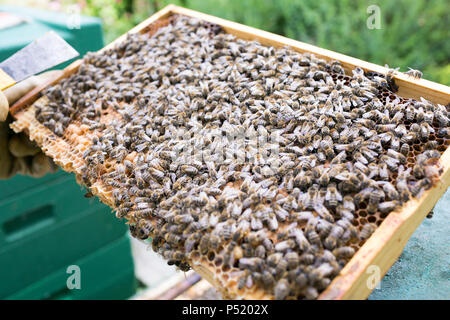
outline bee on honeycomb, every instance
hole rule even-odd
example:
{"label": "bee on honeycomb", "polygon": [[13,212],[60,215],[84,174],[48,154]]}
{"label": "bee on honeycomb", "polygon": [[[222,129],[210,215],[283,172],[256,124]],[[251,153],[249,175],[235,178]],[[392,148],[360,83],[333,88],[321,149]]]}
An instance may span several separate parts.
{"label": "bee on honeycomb", "polygon": [[[75,156],[59,163],[76,169],[77,179],[114,208],[118,218],[127,218],[132,236],[142,240],[152,238],[151,246],[172,264],[185,271],[192,266],[206,265],[213,270],[217,281],[234,297],[254,297],[257,290],[275,299],[316,299],[388,214],[413,197],[418,197],[436,182],[441,172],[439,158],[449,145],[449,107],[421,100],[402,98],[395,93],[394,69],[384,75],[357,68],[347,75],[339,61],[327,61],[308,53],[299,53],[287,47],[277,48],[237,38],[214,25],[183,16],[176,16],[166,25],[151,29],[151,34],[129,34],[124,41],[101,53],[87,53],[78,71],[45,91],[46,103],[35,104],[33,111],[35,119],[52,133],[53,140],[65,141],[67,150],[76,150],[72,140],[81,141]],[[49,138],[47,150],[59,150]]]}

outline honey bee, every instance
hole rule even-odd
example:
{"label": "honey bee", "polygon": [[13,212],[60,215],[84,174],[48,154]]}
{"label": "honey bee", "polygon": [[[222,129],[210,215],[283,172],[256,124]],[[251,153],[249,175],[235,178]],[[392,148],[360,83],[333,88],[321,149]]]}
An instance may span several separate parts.
{"label": "honey bee", "polygon": [[271,252],[273,249],[273,244],[271,240],[267,238],[264,238],[262,241],[262,243],[264,246],[267,252]]}
{"label": "honey bee", "polygon": [[255,255],[258,257],[262,259],[264,259],[266,255],[266,248],[262,245],[258,245],[255,250]]}
{"label": "honey bee", "polygon": [[274,275],[275,278],[278,279],[284,276],[286,272],[288,264],[288,263],[286,259],[282,258],[279,262],[275,268]]}
{"label": "honey bee", "polygon": [[321,246],[321,242],[320,237],[317,233],[313,228],[307,228],[305,234],[310,243],[315,245],[319,247]]}
{"label": "honey bee", "polygon": [[122,183],[118,182],[120,181],[110,179],[105,181],[106,184],[113,187],[118,188],[122,187]]}
{"label": "honey bee", "polygon": [[408,69],[410,70],[404,73],[407,74],[407,75],[412,77],[416,79],[418,79],[422,78],[423,74],[421,71],[410,68]]}
{"label": "honey bee", "polygon": [[294,179],[294,186],[296,186],[303,190],[306,190],[312,183],[312,177],[303,173],[299,173]]}
{"label": "honey bee", "polygon": [[231,238],[232,241],[236,243],[238,243],[243,237],[243,233],[242,229],[238,228],[233,234]]}
{"label": "honey bee", "polygon": [[285,258],[287,262],[287,268],[291,270],[297,268],[299,261],[299,257],[297,253],[295,252],[288,252],[287,254],[286,252]]}
{"label": "honey bee", "polygon": [[240,277],[237,285],[237,289],[239,290],[243,290],[246,285],[247,277],[247,275],[244,275]]}
{"label": "honey bee", "polygon": [[388,168],[386,163],[381,163],[378,168],[378,174],[381,180],[388,180],[389,176]]}
{"label": "honey bee", "polygon": [[184,261],[180,262],[180,263],[178,267],[180,270],[184,272],[188,272],[191,268],[190,264],[188,262]]}
{"label": "honey bee", "polygon": [[369,198],[369,204],[372,203],[377,204],[384,199],[385,195],[383,191],[382,190],[378,188],[374,188],[370,193]]}
{"label": "honey bee", "polygon": [[315,200],[317,196],[318,192],[318,185],[314,184],[309,188],[302,201],[305,208],[310,209],[314,209],[315,204]]}
{"label": "honey bee", "polygon": [[278,252],[277,253],[273,253],[268,256],[267,259],[267,263],[270,267],[274,268],[278,265],[281,260],[283,256],[283,254]]}
{"label": "honey bee", "polygon": [[409,144],[405,143],[403,143],[400,148],[400,152],[405,156],[407,156],[409,154],[410,148]]}
{"label": "honey bee", "polygon": [[430,111],[426,111],[424,114],[424,121],[430,125],[433,123],[434,117],[434,112]]}
{"label": "honey bee", "polygon": [[360,162],[358,160],[354,165],[355,170],[357,170],[361,172],[365,176],[370,175],[371,172],[369,168]]}
{"label": "honey bee", "polygon": [[335,248],[339,239],[340,239],[344,232],[344,230],[342,227],[335,225],[331,230],[329,234],[324,241],[324,245],[327,249],[331,250]]}
{"label": "honey bee", "polygon": [[275,248],[276,251],[285,251],[289,249],[293,249],[295,245],[295,242],[293,240],[289,239],[290,240],[287,240],[277,243],[274,248]]}
{"label": "honey bee", "polygon": [[430,127],[428,123],[422,123],[420,126],[419,136],[422,141],[426,141],[429,139],[430,133],[433,129]]}
{"label": "honey bee", "polygon": [[201,254],[206,254],[208,252],[209,248],[209,237],[206,233],[205,235],[203,235],[201,239],[200,238],[199,249]]}
{"label": "honey bee", "polygon": [[409,121],[413,121],[415,117],[416,110],[413,106],[409,105],[406,109],[406,119]]}
{"label": "honey bee", "polygon": [[423,166],[419,164],[415,164],[412,170],[412,172],[416,178],[420,179],[424,177],[425,175],[425,170]]}
{"label": "honey bee", "polygon": [[312,270],[308,274],[309,281],[312,283],[319,282],[329,275],[334,272],[334,268],[329,264],[328,263],[324,263]]}
{"label": "honey bee", "polygon": [[316,299],[319,295],[318,291],[313,287],[311,286],[309,286],[305,288],[301,291],[301,294],[303,298],[308,300],[312,300]]}
{"label": "honey bee", "polygon": [[361,231],[359,236],[361,240],[365,240],[369,238],[375,230],[375,226],[374,225],[370,223],[365,223]]}
{"label": "honey bee", "polygon": [[242,248],[238,245],[235,242],[233,246],[232,244],[234,243],[230,243],[229,248],[229,249],[233,247],[234,245],[234,248],[232,250],[232,254],[234,258],[234,259],[238,260],[242,258],[244,256],[244,252]]}
{"label": "honey bee", "polygon": [[409,169],[405,171],[404,170],[400,171],[399,176],[398,175],[396,186],[399,193],[400,197],[401,200],[406,201],[410,198],[410,194],[407,182],[407,178],[409,175],[411,169]]}
{"label": "honey bee", "polygon": [[438,146],[438,142],[435,140],[431,140],[426,143],[425,144],[423,147],[425,150],[432,150],[437,149]]}
{"label": "honey bee", "polygon": [[412,184],[411,188],[410,189],[411,195],[415,197],[420,196],[420,195],[425,189],[429,187],[430,183],[431,184],[429,179],[428,178],[424,178]]}
{"label": "honey bee", "polygon": [[450,129],[448,128],[440,128],[437,133],[437,136],[440,137],[445,138],[449,138],[450,136]]}
{"label": "honey bee", "polygon": [[443,111],[437,110],[435,112],[435,119],[438,121],[439,125],[439,126],[443,128],[443,129],[448,131],[448,127],[447,129],[444,129],[443,127],[447,127],[449,122],[449,118],[445,115]]}
{"label": "honey bee", "polygon": [[251,232],[247,237],[247,241],[251,246],[256,248],[261,242],[261,239],[259,234],[255,232]]}
{"label": "honey bee", "polygon": [[342,201],[342,195],[338,192],[335,184],[333,183],[332,183],[328,185],[327,192],[325,196],[325,200],[331,208],[332,207],[336,207],[338,204],[338,203]]}
{"label": "honey bee", "polygon": [[355,210],[355,204],[353,198],[351,196],[347,195],[348,196],[344,196],[343,201],[343,207],[348,210],[352,212],[356,211]]}
{"label": "honey bee", "polygon": [[198,169],[195,167],[191,165],[184,165],[180,167],[181,172],[182,172],[188,175],[193,176],[197,174],[198,173]]}
{"label": "honey bee", "polygon": [[274,290],[274,295],[276,300],[282,300],[286,298],[289,294],[290,289],[289,288],[289,284],[287,280],[285,279],[280,279],[276,284]]}
{"label": "honey bee", "polygon": [[[381,184],[383,189],[383,190],[389,199],[393,200],[397,200],[399,198],[399,194],[395,187],[389,182],[381,181],[377,183],[380,184]],[[381,197],[380,198],[381,200]]]}
{"label": "honey bee", "polygon": [[252,271],[256,271],[260,270],[263,264],[263,260],[259,258],[255,257],[249,258],[244,257],[244,258],[239,259],[239,266],[244,269],[249,269]]}
{"label": "honey bee", "polygon": [[153,234],[154,229],[152,225],[148,222],[144,220],[139,220],[139,222],[135,225],[130,225],[130,232],[133,237],[143,240],[147,239],[152,232]]}
{"label": "honey bee", "polygon": [[388,69],[385,75],[386,80],[390,87],[394,92],[398,91],[398,87],[395,83],[394,75],[398,72],[399,68],[400,67],[394,68],[389,68],[388,64],[384,66]]}
{"label": "honey bee", "polygon": [[331,71],[335,73],[341,74],[345,74],[344,70],[341,63],[338,61],[335,60],[331,62]]}
{"label": "honey bee", "polygon": [[164,238],[160,235],[155,235],[152,239],[152,249],[156,252],[158,252],[159,248],[164,242]]}
{"label": "honey bee", "polygon": [[319,236],[322,238],[326,237],[331,231],[333,226],[334,225],[326,220],[319,220],[319,221],[316,226],[317,231],[319,232]]}
{"label": "honey bee", "polygon": [[168,233],[170,234],[166,234],[164,238],[167,243],[176,245],[180,244],[180,243],[182,240],[180,236],[172,233]]}
{"label": "honey bee", "polygon": [[344,247],[340,247],[333,250],[333,253],[338,259],[343,258],[347,259],[353,256],[355,252],[355,251],[352,247],[346,246]]}
{"label": "honey bee", "polygon": [[382,213],[387,213],[392,211],[396,209],[398,205],[398,201],[394,200],[390,201],[388,201],[379,203],[378,208]]}
{"label": "honey bee", "polygon": [[217,250],[221,242],[219,237],[215,235],[211,235],[209,239],[209,245],[213,250]]}
{"label": "honey bee", "polygon": [[185,259],[185,254],[179,251],[168,251],[164,252],[164,258],[168,260],[179,261]]}
{"label": "honey bee", "polygon": [[267,271],[263,271],[261,278],[262,284],[263,282],[263,287],[266,289],[271,288],[275,282],[275,280],[273,276],[270,272],[266,270]]}

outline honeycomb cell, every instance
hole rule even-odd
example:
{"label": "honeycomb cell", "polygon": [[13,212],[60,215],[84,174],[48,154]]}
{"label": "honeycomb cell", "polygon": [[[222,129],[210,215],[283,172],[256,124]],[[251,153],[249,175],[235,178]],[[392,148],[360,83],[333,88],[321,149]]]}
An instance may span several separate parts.
{"label": "honeycomb cell", "polygon": [[212,251],[211,250],[208,254],[208,256],[207,256],[209,261],[213,261],[215,257],[215,253]]}
{"label": "honeycomb cell", "polygon": [[196,251],[195,251],[191,253],[191,259],[194,260],[198,260],[200,257],[200,253]]}
{"label": "honeycomb cell", "polygon": [[216,267],[220,267],[221,266],[223,262],[223,258],[220,256],[216,256],[214,260],[214,263]]}

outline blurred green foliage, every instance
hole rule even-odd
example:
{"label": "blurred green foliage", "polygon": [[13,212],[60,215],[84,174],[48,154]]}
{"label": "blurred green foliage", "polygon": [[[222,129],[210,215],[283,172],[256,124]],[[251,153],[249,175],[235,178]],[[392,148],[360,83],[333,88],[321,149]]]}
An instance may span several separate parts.
{"label": "blurred green foliage", "polygon": [[[104,21],[105,39],[108,43],[125,32],[154,12],[171,3],[231,20],[279,34],[378,64],[399,67],[401,71],[407,71],[409,67],[422,70],[425,78],[448,85],[450,84],[450,18],[448,0],[371,0],[252,0],[193,0],[86,0],[83,13],[101,17]],[[367,8],[372,4],[380,7],[381,29],[369,29],[366,23],[372,12],[368,13]]]}
{"label": "blurred green foliage", "polygon": [[116,0],[84,0],[82,7],[82,13],[86,15],[95,16],[102,18],[104,30],[105,43],[108,43],[120,36],[145,19],[155,11],[151,1]]}

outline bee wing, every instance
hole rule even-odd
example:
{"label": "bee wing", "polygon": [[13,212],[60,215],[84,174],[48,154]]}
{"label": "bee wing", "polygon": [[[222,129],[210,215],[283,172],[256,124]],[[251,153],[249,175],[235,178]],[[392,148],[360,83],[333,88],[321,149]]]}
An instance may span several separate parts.
{"label": "bee wing", "polygon": [[336,195],[336,199],[340,202],[342,202],[343,198],[340,192],[336,190],[335,195]]}

